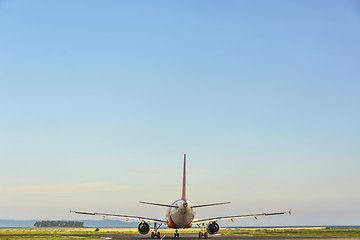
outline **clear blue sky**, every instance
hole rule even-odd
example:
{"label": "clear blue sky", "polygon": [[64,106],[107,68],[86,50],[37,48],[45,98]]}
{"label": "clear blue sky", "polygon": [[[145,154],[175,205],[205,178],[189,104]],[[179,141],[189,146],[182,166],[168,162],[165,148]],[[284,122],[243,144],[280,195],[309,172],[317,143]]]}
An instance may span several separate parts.
{"label": "clear blue sky", "polygon": [[0,5],[0,158],[1,163],[0,186],[0,219],[80,219],[67,214],[68,208],[74,209],[164,217],[164,209],[137,204],[139,200],[170,203],[181,196],[181,171],[183,154],[188,153],[188,198],[194,203],[232,201],[231,206],[199,209],[197,217],[294,209],[292,216],[237,220],[235,225],[300,225],[359,224],[360,203],[360,3],[356,1],[136,1],[50,1],[1,0]]}

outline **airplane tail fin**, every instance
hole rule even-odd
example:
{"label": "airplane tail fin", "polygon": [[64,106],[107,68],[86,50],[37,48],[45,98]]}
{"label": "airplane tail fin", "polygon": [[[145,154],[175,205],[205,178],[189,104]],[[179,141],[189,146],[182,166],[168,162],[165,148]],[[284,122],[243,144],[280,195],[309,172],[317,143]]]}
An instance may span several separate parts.
{"label": "airplane tail fin", "polygon": [[183,174],[183,178],[182,193],[182,200],[186,201],[186,154],[184,154],[184,159]]}

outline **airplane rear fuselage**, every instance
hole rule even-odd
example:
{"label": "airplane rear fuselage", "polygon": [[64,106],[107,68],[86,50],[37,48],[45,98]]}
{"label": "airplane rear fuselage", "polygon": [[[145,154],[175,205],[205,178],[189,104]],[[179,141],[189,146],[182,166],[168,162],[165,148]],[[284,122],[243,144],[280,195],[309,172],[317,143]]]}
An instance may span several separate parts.
{"label": "airplane rear fuselage", "polygon": [[172,207],[167,210],[166,215],[167,220],[167,224],[169,228],[189,228],[192,226],[192,222],[194,218],[196,213],[194,208],[192,208],[192,203],[188,201],[180,199],[171,204],[177,207]]}

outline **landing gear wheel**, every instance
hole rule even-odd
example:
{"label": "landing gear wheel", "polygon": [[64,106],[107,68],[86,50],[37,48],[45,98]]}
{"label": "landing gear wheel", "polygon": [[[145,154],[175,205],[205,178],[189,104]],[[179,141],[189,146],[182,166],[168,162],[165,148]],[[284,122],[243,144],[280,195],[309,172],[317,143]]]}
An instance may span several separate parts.
{"label": "landing gear wheel", "polygon": [[153,232],[151,232],[151,239],[154,239],[155,235],[155,233]]}
{"label": "landing gear wheel", "polygon": [[208,237],[208,232],[205,232],[204,234],[204,238],[207,239]]}
{"label": "landing gear wheel", "polygon": [[201,232],[199,232],[199,239],[201,239],[203,235],[203,233]]}
{"label": "landing gear wheel", "polygon": [[177,233],[175,233],[174,237],[177,238],[179,238],[179,234]]}
{"label": "landing gear wheel", "polygon": [[156,232],[158,233],[156,235],[159,240],[160,238],[160,232]]}

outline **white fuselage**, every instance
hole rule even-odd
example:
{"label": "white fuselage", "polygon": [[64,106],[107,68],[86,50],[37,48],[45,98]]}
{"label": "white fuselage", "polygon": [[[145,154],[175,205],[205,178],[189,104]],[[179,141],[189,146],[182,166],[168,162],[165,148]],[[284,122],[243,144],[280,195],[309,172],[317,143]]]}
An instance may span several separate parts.
{"label": "white fuselage", "polygon": [[178,207],[172,207],[167,210],[166,218],[167,218],[169,228],[188,228],[192,226],[192,222],[194,218],[196,213],[194,208],[192,208],[192,203],[188,201],[182,200],[178,200],[171,204]]}

